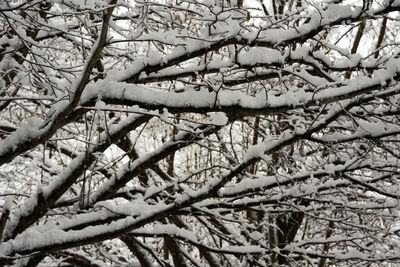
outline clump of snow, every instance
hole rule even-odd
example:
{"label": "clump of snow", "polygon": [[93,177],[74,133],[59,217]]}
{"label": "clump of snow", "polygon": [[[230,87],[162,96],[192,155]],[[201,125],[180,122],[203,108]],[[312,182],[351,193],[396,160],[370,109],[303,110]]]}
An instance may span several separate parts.
{"label": "clump of snow", "polygon": [[280,63],[284,61],[284,59],[279,51],[275,49],[266,48],[262,47],[253,47],[246,51],[242,51],[238,56],[238,63],[245,65],[249,65],[252,66],[258,64],[263,64]]}
{"label": "clump of snow", "polygon": [[24,122],[10,135],[7,138],[0,142],[0,154],[5,154],[13,151],[17,148],[20,143],[37,138],[45,131],[39,129],[43,121],[38,118],[33,117],[28,119]]}
{"label": "clump of snow", "polygon": [[10,211],[12,208],[13,203],[12,198],[11,196],[8,196],[4,202],[3,205],[3,211]]}
{"label": "clump of snow", "polygon": [[228,122],[228,118],[224,112],[217,112],[211,115],[210,123],[214,124],[215,125],[222,126],[227,124]]}
{"label": "clump of snow", "polygon": [[95,108],[100,109],[104,108],[106,105],[103,101],[100,100],[96,102],[95,107]]}

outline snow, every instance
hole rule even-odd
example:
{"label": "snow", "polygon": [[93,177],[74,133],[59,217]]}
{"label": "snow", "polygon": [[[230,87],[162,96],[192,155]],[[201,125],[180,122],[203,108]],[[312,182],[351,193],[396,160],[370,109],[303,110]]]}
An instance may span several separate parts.
{"label": "snow", "polygon": [[[390,80],[398,71],[399,59],[393,59],[386,63],[386,72],[380,72],[378,76],[373,78],[363,77],[350,80],[341,86],[334,86],[319,90],[315,93],[306,93],[303,89],[291,90],[279,97],[271,96],[266,97],[265,92],[261,92],[253,97],[238,91],[227,91],[223,90],[217,93],[205,91],[191,92],[184,91],[179,93],[162,91],[147,87],[108,80],[88,86],[84,93],[81,102],[83,104],[91,99],[101,96],[103,101],[112,100],[128,100],[140,105],[161,105],[167,108],[183,108],[187,107],[198,108],[222,107],[235,105],[242,108],[258,109],[263,108],[296,107],[310,103],[317,103],[323,101],[331,101],[335,98],[345,97],[351,94],[366,92],[375,86],[380,86],[383,81]],[[305,79],[319,87],[328,83],[323,79],[313,77],[303,69],[297,73]],[[108,89],[113,87],[113,91]]]}
{"label": "snow", "polygon": [[283,63],[284,59],[279,51],[273,49],[261,47],[251,47],[248,51],[244,51],[238,54],[238,62],[243,65],[248,65],[252,66],[258,64],[266,64],[279,63]]}
{"label": "snow", "polygon": [[25,142],[39,138],[42,134],[46,132],[45,129],[38,129],[43,122],[38,118],[32,117],[24,122],[11,134],[5,139],[0,142],[0,155],[4,155],[13,151],[18,148],[19,145]]}
{"label": "snow", "polygon": [[249,246],[229,246],[223,247],[223,249],[228,250],[232,252],[248,254],[255,253],[259,253],[261,254],[266,252],[265,248],[263,248],[259,246],[251,245],[247,245]]}
{"label": "snow", "polygon": [[193,232],[182,228],[180,228],[173,224],[160,224],[156,223],[151,226],[143,228],[141,228],[131,231],[131,233],[136,234],[140,234],[161,235],[167,235],[173,237],[173,236],[177,236],[195,243],[199,243],[199,241],[196,236]]}
{"label": "snow", "polygon": [[146,211],[152,208],[151,207],[144,199],[145,198],[140,198],[132,200],[126,203],[118,203],[118,205],[116,205],[112,202],[102,201],[97,202],[94,206],[97,208],[102,207],[100,208],[105,208],[106,210],[111,212],[112,214],[116,214],[130,216],[138,216],[142,215]]}
{"label": "snow", "polygon": [[[13,198],[10,196],[8,196],[4,202],[3,205],[3,212],[6,211],[10,211],[12,209],[13,203]],[[7,192],[6,193],[7,195]]]}
{"label": "snow", "polygon": [[10,128],[12,129],[16,128],[15,125],[14,125],[8,121],[2,120],[0,120],[0,127]]}
{"label": "snow", "polygon": [[[246,13],[235,6],[235,2],[207,0],[203,2],[182,1],[171,7],[160,2],[147,6],[151,12],[141,9],[141,3],[127,3],[135,8],[124,13],[133,23],[125,25],[119,12],[111,26],[119,40],[109,39],[102,57],[106,69],[113,68],[104,80],[91,80],[80,99],[78,110],[89,110],[98,116],[92,121],[94,130],[108,122],[107,131],[95,132],[86,140],[85,125],[80,119],[64,125],[62,119],[54,121],[72,102],[62,100],[72,95],[82,80],[78,70],[87,67],[81,57],[90,51],[84,51],[75,59],[64,58],[64,51],[76,45],[82,31],[81,24],[57,22],[48,32],[41,31],[40,36],[77,27],[71,34],[74,41],[44,42],[31,50],[30,62],[22,65],[11,60],[0,62],[2,69],[12,68],[20,71],[17,76],[27,82],[22,90],[35,92],[31,99],[11,105],[9,121],[2,118],[0,124],[16,130],[0,142],[0,157],[5,158],[14,150],[39,140],[41,144],[53,136],[57,142],[85,149],[83,153],[74,152],[71,158],[36,147],[1,169],[0,176],[10,187],[23,182],[32,197],[22,200],[18,197],[2,199],[3,210],[13,210],[0,246],[0,256],[19,256],[80,241],[90,243],[118,237],[125,233],[141,236],[173,236],[189,244],[182,247],[182,251],[197,261],[200,255],[186,252],[191,243],[197,243],[214,253],[223,254],[227,265],[239,266],[239,260],[229,254],[268,253],[263,243],[267,237],[265,228],[277,225],[252,221],[236,208],[254,207],[277,215],[283,209],[304,211],[313,226],[314,220],[329,214],[339,207],[344,211],[342,223],[351,228],[353,210],[377,209],[366,215],[379,219],[398,215],[396,175],[375,182],[380,173],[396,173],[397,157],[384,154],[381,144],[395,150],[396,146],[382,137],[386,135],[396,138],[400,131],[397,119],[399,60],[390,49],[395,45],[386,40],[385,55],[376,60],[351,53],[339,44],[334,44],[336,34],[366,19],[375,27],[375,18],[385,16],[387,12],[376,15],[382,7],[361,13],[361,8],[320,2],[312,6],[305,2],[281,21],[256,9],[259,17],[254,17],[250,0],[245,3],[252,16],[250,22],[245,19]],[[299,254],[315,253],[315,247],[328,242],[343,242],[347,239],[369,237],[358,234],[343,237],[338,230],[328,240],[322,227],[313,238],[293,242],[284,249]],[[129,160],[103,155],[111,138],[117,139],[119,131],[129,139],[128,131],[137,137],[138,158]],[[91,163],[94,167],[86,172],[91,174],[89,203],[84,207],[51,208],[54,201],[78,199],[82,175]],[[206,225],[195,222],[204,215],[204,221],[215,217],[231,234],[220,233],[233,242],[222,241],[215,246]],[[43,215],[14,239],[8,240],[16,226],[36,209],[41,203],[49,207],[48,216]],[[165,157],[175,152],[175,169],[166,181],[154,174],[150,167],[157,163],[164,172],[167,166]],[[72,0],[65,2],[56,1],[55,5],[74,4],[84,8],[106,8],[106,2]],[[344,259],[365,258],[365,254],[353,249],[343,254],[332,246],[328,256]],[[261,115],[259,143],[247,149],[254,130],[251,125],[255,115]],[[134,112],[156,117],[138,129],[128,127],[141,116],[124,116]],[[181,210],[188,229],[169,223],[168,217]],[[34,88],[32,76],[37,70],[34,63],[43,70],[44,88]],[[45,59],[54,51],[54,56],[67,62],[50,68],[52,62],[35,60],[33,54]],[[120,190],[138,190],[128,199],[106,199]],[[47,98],[42,104],[41,91],[52,87],[57,88],[57,99]],[[0,43],[17,49],[21,40],[1,36]],[[160,253],[159,241],[149,237],[154,243],[143,241],[156,254]],[[165,14],[164,29],[148,27],[158,25],[153,16]],[[362,150],[358,143],[371,144],[371,151],[360,156],[355,153]],[[370,248],[387,249],[392,242],[380,240]],[[141,185],[137,175],[144,172],[150,177],[148,185]],[[245,80],[269,74],[274,78],[250,83]],[[259,242],[260,246],[252,246],[242,231]],[[86,20],[86,9],[70,16]],[[293,200],[300,197],[311,198],[307,206]],[[105,177],[96,172],[104,167],[109,169],[110,176]],[[165,142],[172,127],[178,128],[178,133]],[[343,69],[354,68],[350,80],[346,78]],[[279,151],[279,163],[275,164],[270,156]],[[353,181],[371,184],[365,191]],[[16,32],[29,41],[23,26]],[[254,174],[246,172],[255,161],[257,170]],[[350,105],[360,100],[365,102],[356,110]],[[117,114],[111,121],[106,117],[111,109]],[[391,256],[385,252],[377,252],[375,258]],[[21,123],[20,114],[34,117]],[[363,67],[379,67],[371,74]],[[395,20],[389,20],[388,29],[394,29]],[[161,52],[156,49],[157,41],[164,44]],[[35,118],[36,112],[49,120],[45,121]],[[7,47],[4,60],[14,52]],[[322,29],[332,30],[325,39]],[[207,134],[218,130],[222,137]],[[68,19],[72,10],[64,6]],[[44,25],[54,21],[38,19]],[[196,209],[196,218],[187,213]],[[18,101],[29,94],[23,91]],[[83,31],[88,44],[90,35]],[[207,83],[213,91],[202,88]],[[51,44],[44,53],[42,46]],[[381,232],[382,222],[375,227]],[[342,37],[349,41],[351,33]],[[237,80],[243,84],[231,86]],[[173,25],[181,20],[191,21]],[[23,173],[13,177],[21,169]],[[398,0],[391,5],[400,5]],[[340,129],[333,133],[329,129]],[[89,21],[86,26],[95,25]],[[182,118],[178,123],[177,114]]]}
{"label": "snow", "polygon": [[264,154],[267,149],[268,151],[269,145],[268,143],[260,143],[249,148],[246,153],[244,157],[244,161],[246,162],[253,159],[257,158],[261,158]]}
{"label": "snow", "polygon": [[45,246],[49,246],[61,244],[63,242],[83,240],[86,238],[93,236],[102,232],[105,233],[105,230],[116,230],[126,225],[133,221],[132,216],[127,218],[110,223],[108,227],[94,226],[85,228],[84,230],[76,231],[70,231],[66,232],[62,230],[54,228],[43,232],[38,231],[38,228],[30,228],[26,230],[21,234],[11,241],[7,242],[3,242],[0,246],[0,255],[5,255],[9,254],[10,246],[11,245],[13,250],[18,253],[19,252],[35,249]]}
{"label": "snow", "polygon": [[223,126],[227,124],[228,122],[228,118],[224,112],[217,112],[211,115],[210,123],[211,123],[218,126]]}
{"label": "snow", "polygon": [[[248,192],[255,191],[259,189],[275,186],[289,182],[294,184],[297,181],[301,181],[306,179],[312,179],[312,177],[317,177],[332,174],[338,173],[342,171],[362,167],[357,164],[356,165],[357,159],[349,160],[346,164],[342,165],[325,164],[323,170],[312,172],[307,171],[290,176],[282,177],[278,175],[274,176],[268,176],[258,175],[252,178],[243,178],[239,183],[231,185],[227,185],[219,190],[218,195],[221,197],[226,197],[233,196],[242,192]],[[296,196],[299,192],[303,194],[309,190],[313,191],[321,188],[333,186],[348,183],[348,181],[344,179],[330,179],[317,187],[311,187],[303,184],[298,188],[293,190]]]}
{"label": "snow", "polygon": [[[117,236],[121,231],[125,231],[132,228],[137,224],[158,213],[170,210],[173,206],[171,205],[159,204],[141,211],[141,216],[135,219],[135,218],[131,216],[111,222],[108,225],[92,226],[87,227],[82,230],[73,230],[65,231],[56,228],[46,229],[43,227],[33,227],[26,230],[14,239],[0,244],[0,256],[5,255],[10,255],[12,251],[16,253],[24,253],[24,251],[36,250],[45,247],[54,246],[69,242],[75,242],[81,240],[89,240],[98,236]],[[188,232],[183,232],[183,236],[192,240],[193,236]],[[170,229],[174,230],[175,229],[170,227],[164,228],[162,226],[157,229],[161,230]],[[183,231],[180,229],[179,233]]]}
{"label": "snow", "polygon": [[400,132],[400,126],[392,124],[387,124],[381,121],[371,122],[363,121],[361,120],[357,123],[359,124],[358,128],[353,131],[346,133],[335,132],[329,135],[325,135],[322,137],[316,137],[317,140],[328,142],[342,142],[347,140],[349,141],[362,138],[369,137],[379,137],[387,135],[392,135]]}
{"label": "snow", "polygon": [[[167,92],[144,87],[137,85],[133,85],[125,83],[109,81],[110,82],[90,86],[86,89],[81,101],[82,104],[101,95],[104,102],[108,99],[121,99],[130,100],[138,103],[150,105],[155,104],[161,104],[167,107],[193,107],[198,108],[211,107],[215,105],[225,106],[234,105],[245,107],[259,108],[264,107],[266,103],[265,92],[259,94],[253,97],[241,92],[223,91],[218,93],[205,91],[193,92],[183,92],[179,93],[173,92]],[[109,88],[113,88],[113,90],[109,90]]]}
{"label": "snow", "polygon": [[101,101],[97,101],[95,105],[95,108],[100,109],[105,108],[106,104],[102,101],[100,100]]}
{"label": "snow", "polygon": [[353,8],[349,6],[337,4],[329,4],[325,10],[323,12],[323,16],[324,20],[334,21],[334,20],[345,17],[355,17],[358,12]]}
{"label": "snow", "polygon": [[[76,156],[66,169],[58,176],[53,178],[50,184],[47,186],[38,185],[37,192],[27,199],[22,206],[15,214],[12,219],[7,225],[7,233],[10,233],[22,218],[31,214],[38,205],[38,197],[43,197],[43,199],[47,199],[50,197],[54,197],[61,189],[66,190],[69,184],[73,184],[79,176],[85,170],[83,166],[87,161],[87,155],[91,155],[94,160],[92,153],[97,152],[102,152],[99,148],[104,150],[106,147],[100,147],[104,142],[122,130],[142,117],[142,115],[132,115],[127,119],[122,121],[117,125],[115,125],[109,129],[109,133],[102,133],[99,138],[99,142],[94,142],[95,145],[89,146],[88,153],[83,152]],[[46,204],[50,205],[53,203],[48,203]]]}

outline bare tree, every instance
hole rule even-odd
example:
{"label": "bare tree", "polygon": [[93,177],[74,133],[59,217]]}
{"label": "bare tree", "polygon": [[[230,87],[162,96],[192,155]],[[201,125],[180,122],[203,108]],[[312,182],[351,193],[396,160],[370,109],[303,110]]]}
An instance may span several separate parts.
{"label": "bare tree", "polygon": [[0,265],[36,266],[41,264],[56,266],[235,266],[374,266],[400,263],[399,217],[400,179],[399,175],[400,97],[400,51],[399,22],[400,0],[364,1],[307,1],[175,0],[154,1],[106,0],[100,1],[52,0],[14,1],[0,0],[0,212]]}

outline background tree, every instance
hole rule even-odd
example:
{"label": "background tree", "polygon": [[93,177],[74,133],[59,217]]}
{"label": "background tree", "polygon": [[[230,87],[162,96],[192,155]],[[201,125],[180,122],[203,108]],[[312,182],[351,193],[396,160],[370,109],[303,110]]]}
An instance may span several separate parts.
{"label": "background tree", "polygon": [[38,265],[83,266],[127,265],[160,266],[346,266],[383,265],[400,262],[399,237],[399,135],[400,69],[399,22],[400,1],[245,1],[197,0],[131,1],[127,0],[87,1],[64,0],[4,1],[0,3],[0,173],[2,213],[0,219],[0,265],[34,266]]}

